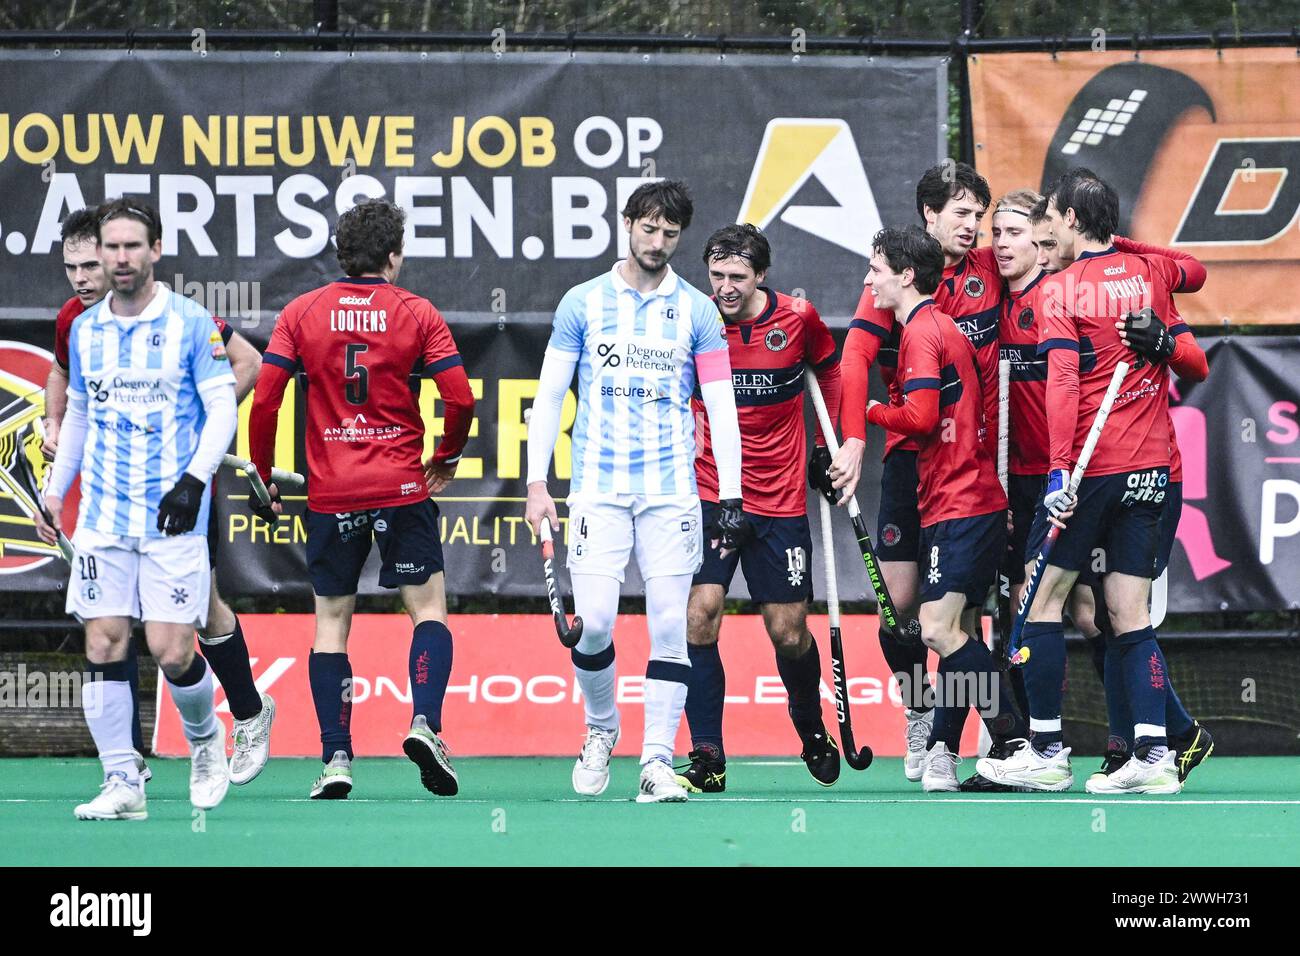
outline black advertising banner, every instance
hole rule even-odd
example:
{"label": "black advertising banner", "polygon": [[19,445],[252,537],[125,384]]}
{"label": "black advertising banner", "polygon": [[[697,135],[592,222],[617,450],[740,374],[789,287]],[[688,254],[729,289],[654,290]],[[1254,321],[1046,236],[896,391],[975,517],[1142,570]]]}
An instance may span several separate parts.
{"label": "black advertising banner", "polygon": [[[1205,384],[1177,384],[1170,404],[1183,458],[1185,502],[1169,573],[1168,607],[1171,612],[1264,610],[1300,607],[1300,389],[1293,370],[1300,367],[1300,342],[1285,337],[1231,337],[1207,342],[1211,373]],[[439,501],[449,593],[542,596],[540,560],[532,535],[522,521],[526,436],[523,413],[531,402],[549,327],[538,323],[465,322],[453,326],[477,400],[476,419],[456,482]],[[236,471],[221,469],[217,486],[218,568],[223,589],[230,595],[307,594],[301,498],[290,498],[277,529],[253,521],[245,507],[249,485]],[[13,432],[7,426],[34,408],[32,392],[49,372],[49,321],[5,322],[0,340],[0,454],[5,454]],[[0,590],[61,590],[67,580],[67,566],[36,542],[33,528],[6,487],[0,489]],[[841,599],[866,600],[869,588],[846,516],[837,512],[835,530]],[[281,412],[277,461],[307,471],[302,444],[302,394],[292,383]],[[872,428],[858,499],[872,529],[878,504],[880,433]],[[562,434],[551,480],[562,522],[568,521],[563,501],[569,473],[567,437]],[[425,381],[420,404],[432,433],[441,431],[441,409],[433,383]],[[814,533],[814,582],[818,595],[823,594],[816,500],[808,498]],[[378,555],[374,552],[362,578],[362,592],[377,593]],[[562,418],[565,432],[572,426],[577,398],[570,394]],[[641,592],[634,562],[629,568],[625,594]],[[739,575],[730,594],[735,598],[748,594]],[[246,438],[242,427],[235,451],[246,457]]]}
{"label": "black advertising banner", "polygon": [[1185,502],[1170,567],[1169,607],[1171,611],[1300,609],[1300,407],[1300,343],[1290,337],[1230,337],[1207,344],[1210,374],[1206,382],[1177,388],[1171,410],[1182,451]]}
{"label": "black advertising banner", "polygon": [[882,223],[912,221],[915,178],[942,155],[947,117],[946,62],[939,58],[776,57],[649,54],[348,54],[45,52],[0,52],[0,261],[0,317],[52,316],[67,294],[58,279],[58,225],[67,211],[120,193],[148,196],[162,212],[164,261],[158,277],[230,319],[259,345],[268,339],[272,317],[288,299],[339,274],[330,240],[337,215],[362,198],[387,195],[409,214],[403,284],[426,295],[450,318],[467,313],[549,314],[565,290],[605,269],[627,251],[618,209],[645,178],[684,178],[693,188],[696,215],[676,264],[698,286],[705,281],[699,250],[710,231],[726,223],[748,220],[767,230],[777,253],[771,279],[784,288],[802,288],[826,315],[849,316],[858,298],[872,235]]}
{"label": "black advertising banner", "polygon": [[[530,406],[550,328],[540,323],[491,322],[461,322],[452,326],[476,399],[475,421],[452,488],[437,498],[449,593],[460,595],[490,594],[544,596],[538,544],[522,519],[527,434],[522,412]],[[216,482],[214,515],[219,583],[225,595],[310,595],[305,558],[305,495],[285,496],[285,514],[274,529],[252,517],[246,506],[250,485],[237,470],[221,468]],[[0,455],[22,431],[5,425],[40,417],[39,394],[50,368],[50,322],[6,320],[0,329]],[[0,590],[63,590],[68,569],[51,548],[40,544],[18,501],[0,484]],[[290,383],[279,415],[276,465],[308,473],[303,440],[305,410],[298,382]],[[870,590],[847,518],[841,514],[835,529],[842,594],[844,600],[865,600]],[[552,469],[551,488],[567,536],[567,509],[564,504],[570,472],[568,433],[576,415],[576,393],[569,394],[562,415],[563,430]],[[442,433],[441,407],[433,381],[422,380],[419,405],[428,428],[425,453],[432,452],[432,436]],[[868,514],[876,513],[881,439],[872,435],[860,501]],[[379,563],[376,549],[362,574],[361,593],[382,593],[377,583]],[[247,458],[247,417],[251,396],[241,405],[240,429],[233,451]],[[39,480],[45,479],[36,439],[29,437],[25,453],[35,462]],[[65,526],[75,525],[78,484],[66,500]],[[633,562],[628,571],[624,593],[641,593],[642,585]],[[812,556],[815,586],[820,594],[823,580],[819,545]],[[747,597],[744,581],[738,574],[732,596]],[[817,535],[817,504],[810,498],[809,509]]]}

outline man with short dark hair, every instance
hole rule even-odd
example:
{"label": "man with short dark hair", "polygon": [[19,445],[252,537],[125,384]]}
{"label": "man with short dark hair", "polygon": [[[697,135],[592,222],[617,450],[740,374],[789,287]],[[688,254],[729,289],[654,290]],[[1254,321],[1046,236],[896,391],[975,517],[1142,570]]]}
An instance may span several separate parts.
{"label": "man with short dark hair", "polygon": [[[264,520],[274,523],[282,511],[271,475],[278,412],[286,384],[295,371],[303,371],[311,385],[307,392],[306,450],[310,476],[306,516],[308,568],[316,598],[315,638],[309,662],[309,678],[321,731],[323,771],[310,792],[311,799],[346,799],[352,788],[351,694],[352,674],[347,645],[359,578],[374,539],[382,557],[379,585],[398,589],[414,627],[408,663],[414,716],[402,749],[419,768],[422,785],[436,795],[455,795],[459,782],[441,737],[443,701],[452,665],[452,636],[448,626],[437,507],[429,495],[444,492],[454,476],[473,419],[474,401],[452,334],[433,304],[394,284],[403,264],[404,213],[391,202],[376,199],[361,203],[339,217],[336,256],[347,275],[290,302],[282,312],[264,356],[250,420],[250,456],[275,499],[269,507],[250,495],[250,507]],[[408,381],[412,374],[435,378],[444,407],[444,435],[432,457],[422,464],[425,432],[416,394]]]}
{"label": "man with short dark hair", "polygon": [[[954,321],[976,349],[988,423],[988,452],[996,461],[997,367],[997,329],[1001,296],[1000,281],[992,249],[974,247],[990,198],[988,182],[968,164],[945,161],[926,170],[916,186],[917,210],[927,232],[940,244],[945,263],[934,297],[937,308]],[[920,528],[917,500],[917,442],[906,434],[886,431],[876,545],[882,576],[900,617],[899,633],[879,630],[881,650],[901,690],[907,723],[904,771],[908,780],[921,780],[933,715],[926,694],[926,653],[915,618],[919,582],[918,555]],[[900,407],[904,399],[898,383],[897,359],[900,330],[892,310],[877,308],[871,288],[865,288],[843,348],[842,446],[830,469],[834,484],[846,501],[856,488],[864,454],[868,371],[878,361],[893,406]]]}
{"label": "man with short dark hair", "polygon": [[[229,768],[231,782],[240,785],[250,782],[262,771],[268,758],[270,733],[274,715],[274,699],[256,689],[241,621],[219,593],[216,574],[217,510],[210,509],[207,536],[211,582],[207,618],[199,633],[200,649],[226,693],[233,719],[232,734],[234,749]],[[61,308],[56,319],[54,356],[46,386],[43,453],[52,461],[57,451],[59,431],[65,413],[69,365],[68,342],[73,320],[104,297],[109,288],[109,277],[99,261],[98,241],[99,209],[91,207],[71,212],[62,225],[64,268],[75,294]],[[252,390],[262,363],[259,352],[224,320],[213,315],[236,385],[236,404],[240,403]],[[137,752],[144,752],[138,713],[138,664],[133,641],[128,641],[128,653],[124,666],[133,698],[133,741]],[[152,774],[140,756],[141,778],[147,782]],[[215,480],[210,489],[215,497]]]}
{"label": "man with short dark hair", "polygon": [[634,190],[622,213],[629,240],[629,254],[604,274],[568,290],[558,306],[529,423],[526,521],[537,535],[544,520],[557,532],[560,524],[546,484],[563,402],[574,373],[578,369],[578,415],[573,429],[568,552],[575,606],[585,625],[581,639],[570,653],[584,702],[587,735],[571,776],[575,792],[594,797],[608,787],[610,756],[620,736],[612,635],[625,568],[634,549],[645,587],[650,656],[645,675],[645,721],[638,803],[684,802],[688,794],[673,774],[672,755],[690,678],[686,613],[691,582],[702,563],[701,508],[693,462],[697,440],[690,401],[697,385],[707,414],[718,475],[719,504],[708,537],[721,541],[723,555],[738,549],[751,529],[743,515],[740,436],[728,353],[716,304],[675,275],[668,263],[693,216],[693,203],[683,182],[656,180]]}
{"label": "man with short dark hair", "polygon": [[[1116,680],[1122,680],[1134,724],[1134,754],[1118,771],[1088,780],[1089,792],[1177,793],[1182,786],[1165,723],[1168,676],[1149,616],[1148,600],[1159,548],[1160,521],[1168,491],[1171,442],[1167,409],[1168,366],[1134,354],[1127,339],[1128,316],[1150,315],[1144,323],[1168,321],[1169,293],[1183,288],[1190,274],[1182,264],[1160,256],[1146,257],[1118,250],[1112,240],[1119,221],[1119,199],[1113,188],[1086,169],[1068,171],[1049,193],[1046,210],[1058,256],[1073,263],[1041,283],[1043,318],[1039,350],[1048,360],[1049,477],[1026,554],[1037,552],[1050,521],[1063,529],[1043,573],[1020,640],[1029,653],[1024,676],[1030,708],[1031,744],[1004,758],[982,758],[976,770],[988,780],[1040,790],[1065,790],[1072,784],[1068,748],[1063,745],[1061,715],[1066,656],[1061,613],[1070,590],[1099,547],[1106,553],[1101,585],[1115,636]],[[1070,475],[1116,367],[1121,360],[1131,364],[1076,496],[1069,492]]]}
{"label": "man with short dark hair", "polygon": [[131,739],[131,700],[126,663],[132,617],[144,621],[146,639],[178,709],[191,753],[190,801],[199,809],[212,809],[225,797],[230,781],[220,725],[214,711],[212,675],[202,656],[194,655],[194,629],[207,619],[211,579],[205,535],[210,497],[206,491],[236,428],[235,381],[212,316],[202,307],[154,281],[154,266],[161,256],[161,226],[156,211],[141,200],[107,202],[97,213],[98,256],[112,284],[105,297],[74,319],[69,335],[68,404],[44,501],[51,523],[37,522],[43,539],[53,544],[62,525],[63,499],[79,472],[82,498],[73,544],[76,559],[68,591],[68,611],[86,623],[86,656],[106,677],[87,685],[82,704],[106,774],[99,795],[73,811],[80,820],[145,819],[147,812],[142,773]]}
{"label": "man with short dark hair", "polygon": [[[815,370],[832,420],[838,415],[840,379],[834,339],[810,301],[774,291],[763,284],[772,261],[769,240],[755,226],[735,224],[717,230],[707,239],[703,256],[716,302],[724,320],[738,414],[744,465],[741,478],[746,517],[754,531],[753,537],[724,558],[717,547],[706,547],[703,566],[692,581],[688,611],[688,644],[691,666],[686,712],[692,735],[691,765],[676,777],[690,792],[719,792],[725,789],[725,751],[721,732],[726,680],[718,647],[726,592],[738,566],[742,567],[751,599],[757,604],[776,653],[777,668],[789,697],[789,712],[802,746],[801,757],[816,781],[826,787],[834,783],[840,771],[840,752],[822,722],[820,655],[806,623],[807,606],[812,597],[812,545],[807,513],[804,469],[791,463],[802,460],[806,447],[803,408],[804,368]],[[703,401],[693,398],[698,440],[696,475],[706,527],[719,505],[718,475]],[[810,474],[820,473],[824,485],[829,456],[819,426]]]}
{"label": "man with short dark hair", "polygon": [[1006,501],[987,445],[984,391],[974,346],[932,299],[945,267],[940,243],[917,226],[900,229],[883,229],[876,235],[866,285],[878,309],[890,309],[901,328],[897,384],[904,398],[900,406],[869,402],[866,415],[868,422],[916,439],[921,563],[919,614],[922,642],[940,655],[934,715],[920,781],[925,791],[957,791],[955,763],[968,708],[977,705],[995,741],[1006,742],[1024,736],[979,628],[979,613],[1004,550]]}

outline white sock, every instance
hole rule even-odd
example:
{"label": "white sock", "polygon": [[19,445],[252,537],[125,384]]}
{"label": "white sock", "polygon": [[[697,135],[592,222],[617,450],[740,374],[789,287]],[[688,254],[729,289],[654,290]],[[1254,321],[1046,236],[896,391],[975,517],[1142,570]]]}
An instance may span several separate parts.
{"label": "white sock", "polygon": [[686,636],[687,629],[686,614],[692,575],[657,576],[646,581],[647,618],[651,647],[644,692],[645,706],[645,726],[641,765],[657,758],[671,764],[678,730],[684,711],[690,668]]}
{"label": "white sock", "polygon": [[167,678],[167,683],[181,719],[184,734],[187,740],[192,741],[209,738],[221,728],[215,715],[214,688],[211,670],[201,656],[196,654],[196,660],[203,662],[203,676],[195,684],[180,687]]}
{"label": "white sock", "polygon": [[[612,646],[612,630],[618,607],[620,582],[609,576],[575,573],[572,577],[576,613],[583,618],[584,625],[582,638],[574,649],[578,654],[590,657],[608,652]],[[616,702],[616,669],[612,659],[607,666],[594,670],[574,665],[575,678],[581,691],[587,725],[613,731],[620,727],[620,717]]]}
{"label": "white sock", "polygon": [[640,764],[644,765],[655,758],[671,763],[675,747],[675,741],[682,716],[687,693],[687,684],[673,680],[663,680],[647,678],[644,685],[645,715],[645,729]]}
{"label": "white sock", "polygon": [[120,772],[126,775],[127,782],[135,786],[140,783],[134,756],[131,725],[133,708],[130,686],[126,681],[91,680],[82,684],[83,710],[106,776],[112,772]]}

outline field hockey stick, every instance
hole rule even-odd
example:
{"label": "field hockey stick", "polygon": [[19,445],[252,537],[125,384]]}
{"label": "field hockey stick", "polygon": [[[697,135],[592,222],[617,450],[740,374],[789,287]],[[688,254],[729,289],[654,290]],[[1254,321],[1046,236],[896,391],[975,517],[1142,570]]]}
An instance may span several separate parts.
{"label": "field hockey stick", "polygon": [[581,617],[576,615],[570,625],[562,603],[554,570],[554,548],[550,520],[544,517],[541,522],[540,533],[543,568],[548,598],[557,635],[562,645],[567,648],[574,648],[579,642],[583,633],[583,622]]}
{"label": "field hockey stick", "polygon": [[[1022,665],[1030,659],[1029,648],[1020,646],[1022,632],[1042,578],[1042,574],[1061,529],[1058,525],[1049,521],[1046,535],[1024,589],[1013,625],[1009,652],[1009,663],[1014,666]],[[1075,499],[1087,466],[1101,435],[1103,428],[1130,366],[1121,360],[1116,367],[1069,480],[1068,490],[1070,500]],[[1058,512],[1052,511],[1049,517],[1056,517]]]}
{"label": "field hockey stick", "polygon": [[[248,479],[262,504],[269,507],[271,503],[270,495],[255,466],[249,461],[230,454],[223,455],[222,465],[241,471]],[[306,482],[302,475],[273,467],[271,471],[272,482],[276,484],[279,490],[300,490]]]}
{"label": "field hockey stick", "polygon": [[[554,568],[554,548],[551,525],[548,517],[542,516],[539,533],[543,563],[543,569],[548,599],[557,635],[562,645],[567,648],[574,648],[579,642],[583,632],[583,620],[576,613],[570,626],[559,591]],[[525,425],[531,425],[531,409],[527,409],[523,415]]]}
{"label": "field hockey stick", "polygon": [[[997,471],[1004,494],[1008,494],[1009,482],[1009,400],[1010,360],[1002,359],[999,364]],[[997,616],[1001,652],[997,657],[1004,658],[1010,642],[1013,621],[1010,594],[1010,561],[1024,560],[1022,556],[1012,554],[1009,548],[1004,550],[1003,559],[1000,563],[998,577]]]}
{"label": "field hockey stick", "polygon": [[821,534],[830,634],[832,668],[837,718],[844,757],[849,766],[860,771],[867,769],[873,761],[873,751],[868,745],[858,750],[855,745],[851,722],[841,629],[832,527],[832,508],[824,495],[817,494],[820,506]]}
{"label": "field hockey stick", "polygon": [[[54,522],[50,512],[44,506],[38,482],[30,461],[24,452],[24,446],[27,441],[26,434],[30,433],[36,438],[40,438],[33,423],[29,423],[22,433],[12,432],[0,438],[0,444],[6,458],[12,457],[12,461],[6,460],[0,468],[0,479],[7,487],[19,508],[34,522],[38,512],[48,525],[54,526]],[[64,559],[71,565],[74,553],[69,540],[60,529],[57,533],[59,551]]]}
{"label": "field hockey stick", "polygon": [[[871,540],[855,497],[850,496],[846,506],[866,569],[878,606],[878,613],[882,624],[893,633],[898,634],[898,619],[894,604],[887,590]],[[839,444],[817,380],[812,371],[808,370],[804,372],[806,382],[828,450],[833,458],[839,452]]]}

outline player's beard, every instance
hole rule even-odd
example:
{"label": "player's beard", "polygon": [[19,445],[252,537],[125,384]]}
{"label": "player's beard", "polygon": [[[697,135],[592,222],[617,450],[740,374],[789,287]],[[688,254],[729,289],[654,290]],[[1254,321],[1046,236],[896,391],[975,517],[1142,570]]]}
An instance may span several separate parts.
{"label": "player's beard", "polygon": [[130,275],[126,276],[121,275],[115,270],[112,275],[112,291],[119,296],[130,298],[140,291],[148,281],[149,273],[149,266],[131,270]]}
{"label": "player's beard", "polygon": [[646,273],[650,275],[657,275],[662,273],[667,268],[669,257],[660,252],[657,258],[647,253],[634,253],[634,257],[637,262],[639,267]]}

